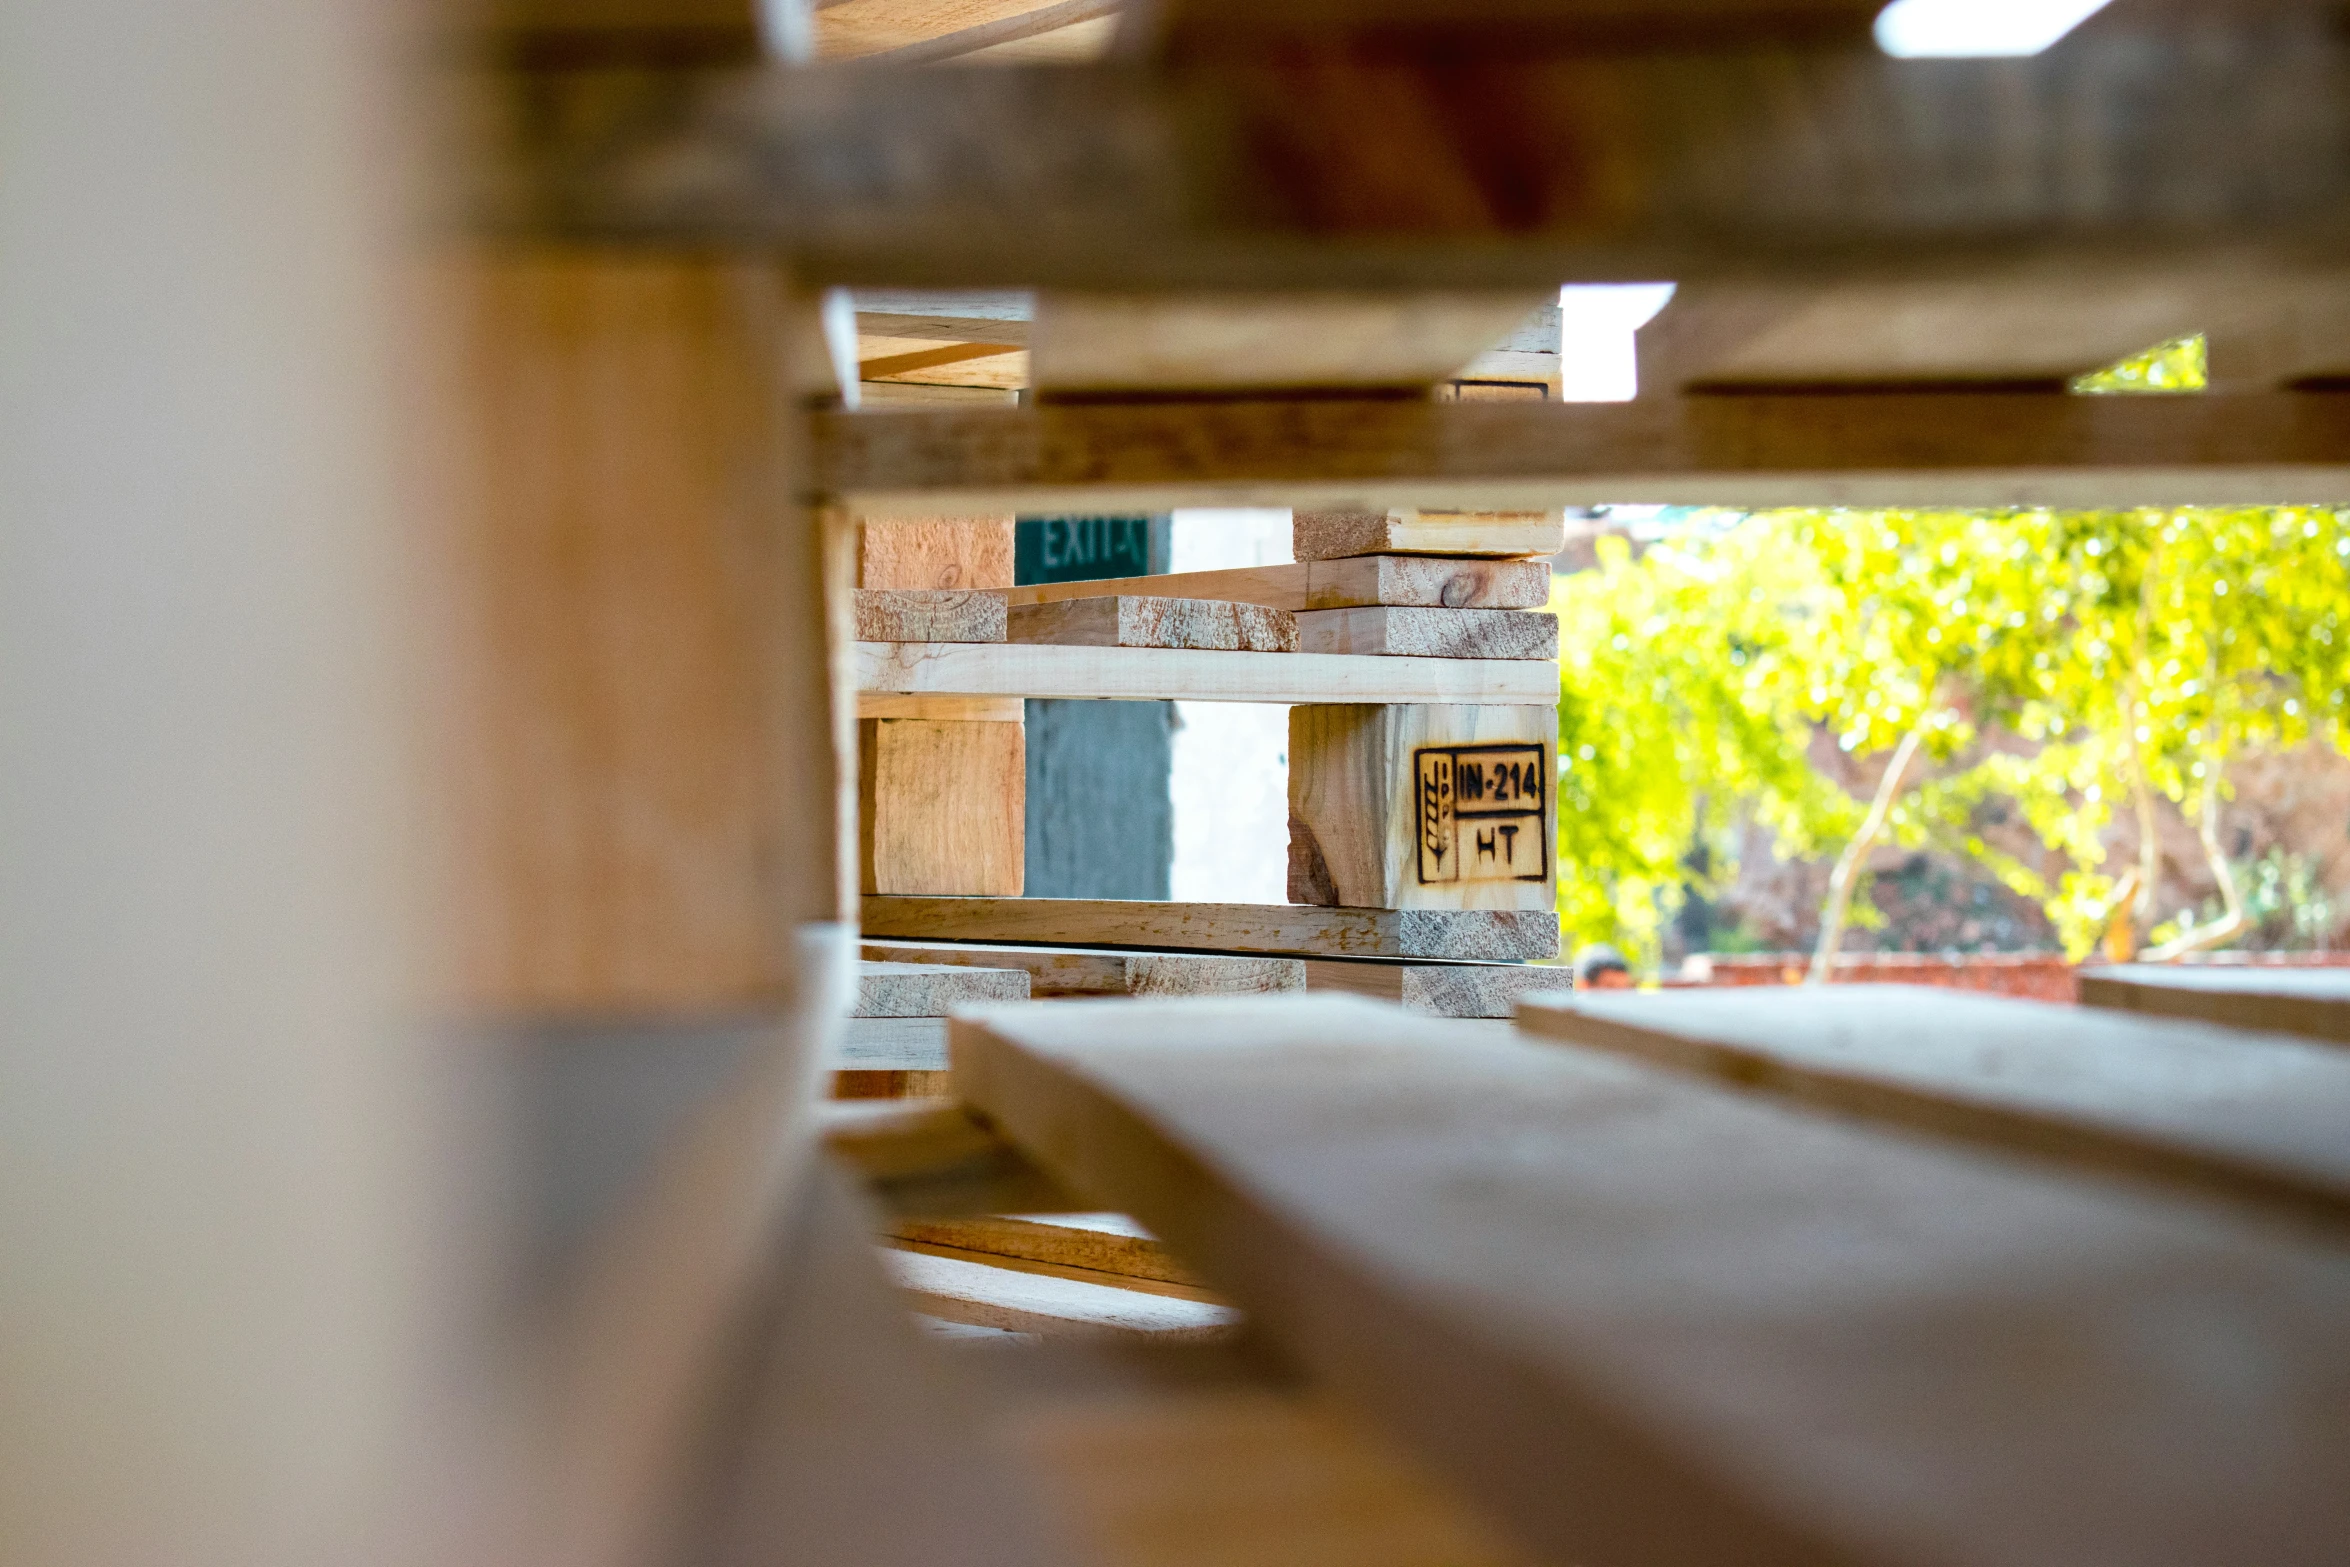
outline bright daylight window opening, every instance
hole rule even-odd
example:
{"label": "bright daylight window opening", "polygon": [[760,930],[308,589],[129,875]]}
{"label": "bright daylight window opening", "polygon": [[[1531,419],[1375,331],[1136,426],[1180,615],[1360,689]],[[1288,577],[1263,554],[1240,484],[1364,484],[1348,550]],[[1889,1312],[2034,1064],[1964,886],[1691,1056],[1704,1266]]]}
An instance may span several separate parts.
{"label": "bright daylight window opening", "polygon": [[1889,55],[1905,58],[2031,56],[2049,48],[2100,9],[2108,0],[1895,0],[1879,16],[1873,29],[1880,47]]}

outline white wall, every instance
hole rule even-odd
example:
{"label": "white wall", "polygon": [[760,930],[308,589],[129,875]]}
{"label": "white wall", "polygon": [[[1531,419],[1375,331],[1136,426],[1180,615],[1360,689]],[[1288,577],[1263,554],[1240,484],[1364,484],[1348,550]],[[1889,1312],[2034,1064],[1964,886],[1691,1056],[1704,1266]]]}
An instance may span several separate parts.
{"label": "white wall", "polygon": [[[1170,896],[1179,901],[1286,903],[1287,803],[1287,706],[1178,701],[1170,786],[1174,844]],[[1289,562],[1291,558],[1290,511],[1201,509],[1174,512],[1169,569],[1180,572]]]}

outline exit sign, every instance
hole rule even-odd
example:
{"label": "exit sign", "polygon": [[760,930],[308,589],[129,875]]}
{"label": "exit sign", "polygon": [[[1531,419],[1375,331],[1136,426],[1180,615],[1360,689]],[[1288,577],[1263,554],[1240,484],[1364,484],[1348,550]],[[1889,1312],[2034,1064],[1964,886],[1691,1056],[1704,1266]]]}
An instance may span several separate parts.
{"label": "exit sign", "polygon": [[1023,518],[1016,524],[1014,581],[1021,585],[1141,576],[1165,571],[1165,521],[1145,516]]}

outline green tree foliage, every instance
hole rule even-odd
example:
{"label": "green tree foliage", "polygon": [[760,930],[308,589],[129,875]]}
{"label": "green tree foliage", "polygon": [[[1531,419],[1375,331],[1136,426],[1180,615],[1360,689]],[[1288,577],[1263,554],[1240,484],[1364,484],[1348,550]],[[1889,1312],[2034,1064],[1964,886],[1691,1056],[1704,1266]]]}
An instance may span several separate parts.
{"label": "green tree foliage", "polygon": [[2199,334],[2166,341],[2105,368],[2073,378],[2068,389],[2081,394],[2203,391],[2208,385],[2208,360],[2206,339]]}
{"label": "green tree foliage", "polygon": [[[1553,601],[1562,618],[1561,913],[1578,939],[1609,939],[1649,955],[1683,884],[1703,886],[1734,869],[1726,829],[1743,809],[1773,828],[1790,855],[1841,847],[1822,950],[1832,951],[1846,903],[1865,921],[1860,870],[1877,840],[1964,853],[2045,907],[2076,954],[2119,920],[2128,941],[2196,945],[2225,939],[2246,924],[2216,833],[2228,759],[2247,746],[2288,746],[2318,734],[2341,744],[2350,712],[2350,527],[2331,510],[2240,509],[2130,512],[1791,511],[1711,518],[1637,562],[1616,548],[1597,571],[1563,579]],[[2151,828],[2157,798],[2171,799],[2199,826],[2228,911],[2221,919],[2156,928]],[[1871,799],[1846,797],[1809,767],[1805,753],[1819,731],[1878,773]],[[2019,812],[2060,867],[2051,876],[1993,848],[1979,828],[1988,816]],[[2106,836],[2117,808],[2131,811],[2150,854],[2135,873],[2108,875]],[[1687,868],[1699,842],[1710,877]]]}
{"label": "green tree foliage", "polygon": [[1560,908],[1565,925],[1579,941],[1610,941],[1653,963],[1662,920],[1676,908],[1684,883],[1708,884],[1690,864],[1692,846],[1712,839],[1716,864],[1734,863],[1726,835],[1744,804],[1801,854],[1850,829],[1844,797],[1816,774],[1804,756],[1808,737],[1797,703],[1802,657],[1784,606],[1799,586],[1756,531],[1733,528],[1634,560],[1622,540],[1601,539],[1599,569],[1559,579],[1551,606],[1561,619],[1562,673],[1559,802]]}

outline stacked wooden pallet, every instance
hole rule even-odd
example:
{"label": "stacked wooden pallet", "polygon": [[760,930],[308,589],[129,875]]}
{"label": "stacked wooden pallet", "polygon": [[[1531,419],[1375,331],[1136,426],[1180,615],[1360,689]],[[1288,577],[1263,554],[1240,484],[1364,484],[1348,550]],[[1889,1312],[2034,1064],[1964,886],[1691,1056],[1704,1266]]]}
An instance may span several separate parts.
{"label": "stacked wooden pallet", "polygon": [[[1557,623],[1546,611],[1549,554],[1564,543],[1557,513],[1298,512],[1291,565],[1098,581],[1010,587],[1010,518],[878,519],[865,524],[858,595],[864,927],[901,958],[945,962],[937,943],[1124,949],[1150,956],[1142,991],[1320,987],[1376,995],[1440,1016],[1505,1017],[1517,995],[1557,986],[1558,973],[1521,966],[1556,957],[1554,784]],[[1020,698],[1026,696],[1290,702],[1290,840],[1286,906],[1021,899]],[[1296,964],[1277,985],[1261,969],[1179,961],[1178,954],[1279,958]],[[1138,986],[1124,978],[1087,980],[1087,993]],[[1049,965],[1022,963],[1041,984]]]}
{"label": "stacked wooden pallet", "polygon": [[1029,974],[1017,967],[988,967],[911,962],[867,961],[859,965],[858,995],[834,1065],[834,1094],[841,1098],[890,1098],[944,1091],[947,1068],[947,1017],[956,1006],[1025,1000],[1030,996]]}

